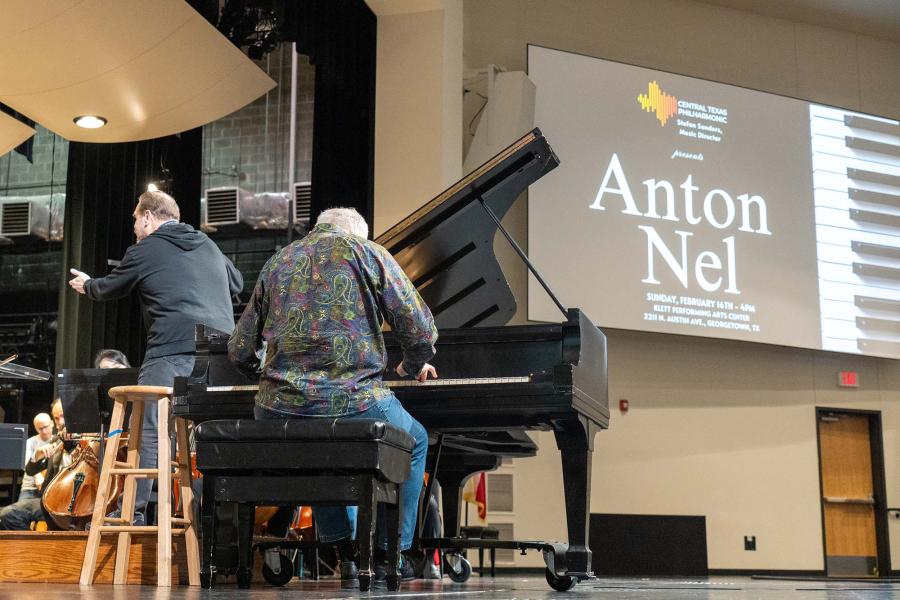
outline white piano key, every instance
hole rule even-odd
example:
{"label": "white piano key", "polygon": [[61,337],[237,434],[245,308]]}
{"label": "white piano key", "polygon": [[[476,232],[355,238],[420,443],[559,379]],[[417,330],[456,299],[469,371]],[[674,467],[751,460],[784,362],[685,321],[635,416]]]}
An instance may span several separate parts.
{"label": "white piano key", "polygon": [[843,122],[844,115],[849,114],[857,114],[833,107],[813,104],[810,104],[810,113],[811,117],[836,120]]}
{"label": "white piano key", "polygon": [[820,152],[814,152],[812,160],[813,171],[817,170],[839,174],[847,175],[847,169],[856,169],[889,175],[900,176],[900,165],[894,165],[875,163],[864,159],[853,157],[841,156]]}
{"label": "white piano key", "polygon": [[819,287],[819,293],[820,299],[826,299],[852,301],[856,295],[867,296],[892,300],[900,300],[900,289],[896,288],[872,286],[857,282],[853,282],[823,279],[820,276]]}
{"label": "white piano key", "polygon": [[900,215],[900,194],[882,197],[874,196],[875,190],[865,190],[853,185],[858,191],[853,193],[857,196],[852,199],[848,187],[842,190],[818,188],[814,192],[814,206],[819,206],[838,209],[851,208],[858,208],[866,210],[876,210]]}
{"label": "white piano key", "polygon": [[816,228],[816,238],[818,242],[834,245],[840,245],[845,246],[849,249],[852,241],[864,242],[883,245],[900,247],[900,236],[891,235],[879,232],[856,230],[840,227],[824,225],[818,225]]}
{"label": "white piano key", "polygon": [[897,120],[867,114],[823,105],[810,104],[810,114],[811,118],[817,118],[837,120],[843,123],[845,116],[857,116],[890,124],[898,124]]}
{"label": "white piano key", "polygon": [[852,296],[850,296],[850,300],[844,300],[822,299],[820,302],[820,312],[824,320],[825,319],[842,320],[850,322],[854,321],[855,317],[861,314],[870,314],[870,311],[863,311],[853,303]]}
{"label": "white piano key", "polygon": [[848,340],[823,337],[822,344],[823,350],[853,354],[859,354],[862,352],[858,349],[856,339]]}
{"label": "white piano key", "polygon": [[[820,289],[823,282],[846,283],[872,290],[871,295],[878,297],[883,297],[883,291],[896,289],[900,292],[900,281],[891,277],[877,276],[862,276],[855,274],[851,266],[819,262],[818,267],[820,283]],[[859,294],[866,294],[860,290]]]}
{"label": "white piano key", "polygon": [[[895,226],[884,224],[875,223],[861,219],[851,219],[849,210],[836,209],[825,207],[816,207],[815,212],[816,224],[826,226],[837,227],[855,231],[880,233],[885,235],[896,236],[900,236],[900,224]],[[879,210],[878,212],[886,214],[892,214],[888,212]]]}
{"label": "white piano key", "polygon": [[843,191],[828,189],[816,189],[814,193],[814,205],[831,208],[842,209],[854,206],[851,202],[853,202],[849,197],[846,187]]}
{"label": "white piano key", "polygon": [[845,193],[850,186],[850,181],[845,174],[819,170],[813,170],[813,186],[814,190],[827,190],[843,192]]}
{"label": "white piano key", "polygon": [[833,319],[823,318],[823,325],[822,334],[824,338],[826,336],[832,339],[855,340],[860,336],[860,332],[856,325],[855,320],[848,321],[843,319]]}
{"label": "white piano key", "polygon": [[900,138],[896,134],[846,125],[843,119],[839,120],[821,119],[811,119],[810,131],[812,135],[818,135],[826,137],[843,138],[848,136],[853,137],[891,144],[896,144],[900,143]]}
{"label": "white piano key", "polygon": [[811,145],[813,153],[823,153],[828,155],[850,159],[856,159],[880,165],[896,167],[900,165],[900,157],[888,155],[870,151],[850,148],[845,145],[844,139],[833,138],[817,135],[811,139]]}
{"label": "white piano key", "polygon": [[848,135],[853,135],[853,130],[845,125],[842,117],[840,120],[828,119],[811,119],[810,126],[811,135],[816,135],[837,138],[842,138]]}
{"label": "white piano key", "polygon": [[900,269],[900,258],[869,253],[853,250],[851,247],[819,243],[817,246],[817,259],[822,262],[849,266],[856,262],[860,262],[873,265],[896,268]]}

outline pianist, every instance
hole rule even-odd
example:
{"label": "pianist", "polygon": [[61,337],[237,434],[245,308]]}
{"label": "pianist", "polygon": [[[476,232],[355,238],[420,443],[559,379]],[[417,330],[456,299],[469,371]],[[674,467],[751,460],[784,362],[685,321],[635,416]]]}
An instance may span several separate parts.
{"label": "pianist", "polygon": [[[410,477],[401,487],[402,504],[400,549],[409,549],[412,543],[428,441],[424,427],[410,416],[382,380],[386,354],[381,328],[387,320],[403,347],[403,360],[395,369],[402,376],[414,376],[421,381],[438,375],[428,362],[433,356],[437,333],[431,313],[402,269],[385,249],[367,239],[368,225],[354,209],[335,208],[322,212],[314,229],[305,237],[281,250],[264,265],[252,296],[229,341],[229,357],[241,370],[256,372],[265,343],[255,410],[256,419],[313,418],[374,418],[387,421],[409,432],[415,438]],[[356,507],[317,507],[314,512],[321,541],[334,542],[342,559],[341,574],[343,584],[349,588],[357,577],[353,561]],[[376,549],[376,582],[384,576],[386,537],[381,526]],[[408,560],[402,568],[404,579],[412,576]]]}

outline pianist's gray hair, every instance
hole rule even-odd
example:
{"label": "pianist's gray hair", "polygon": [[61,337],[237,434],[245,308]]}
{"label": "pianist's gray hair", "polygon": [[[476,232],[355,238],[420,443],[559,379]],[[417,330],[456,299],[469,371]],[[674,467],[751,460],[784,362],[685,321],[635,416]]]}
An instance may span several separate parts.
{"label": "pianist's gray hair", "polygon": [[322,212],[317,219],[317,224],[325,223],[330,224],[348,233],[364,238],[368,238],[368,226],[364,218],[353,208],[331,208]]}

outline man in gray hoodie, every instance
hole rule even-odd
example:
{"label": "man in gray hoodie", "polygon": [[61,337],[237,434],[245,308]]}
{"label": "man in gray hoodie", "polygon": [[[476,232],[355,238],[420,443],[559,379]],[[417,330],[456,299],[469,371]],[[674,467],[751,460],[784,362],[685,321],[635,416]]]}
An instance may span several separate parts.
{"label": "man in gray hoodie", "polygon": [[[194,360],[194,325],[201,323],[225,332],[231,332],[235,326],[231,297],[243,289],[243,278],[231,262],[205,234],[179,221],[180,211],[174,199],[163,191],[148,191],[140,196],[133,215],[136,243],[128,248],[120,264],[107,277],[95,278],[71,268],[74,278],[68,282],[73,289],[93,300],[109,300],[121,298],[137,290],[148,335],[146,352],[137,382],[142,385],[172,386],[175,376],[188,376],[192,371]],[[142,432],[140,468],[155,468],[157,453],[157,406],[149,403],[145,408]],[[144,511],[150,498],[152,479],[140,479],[137,486],[134,524],[143,525],[145,521]]]}

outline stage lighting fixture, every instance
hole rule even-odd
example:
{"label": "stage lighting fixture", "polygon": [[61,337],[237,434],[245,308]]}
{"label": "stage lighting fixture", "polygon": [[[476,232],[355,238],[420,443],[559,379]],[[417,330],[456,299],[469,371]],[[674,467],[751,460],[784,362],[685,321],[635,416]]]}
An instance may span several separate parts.
{"label": "stage lighting fixture", "polygon": [[77,126],[88,129],[97,129],[107,124],[107,119],[99,116],[91,115],[84,115],[75,118],[74,122]]}

